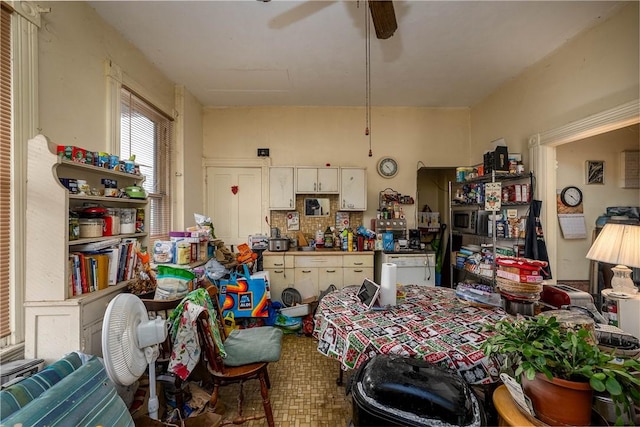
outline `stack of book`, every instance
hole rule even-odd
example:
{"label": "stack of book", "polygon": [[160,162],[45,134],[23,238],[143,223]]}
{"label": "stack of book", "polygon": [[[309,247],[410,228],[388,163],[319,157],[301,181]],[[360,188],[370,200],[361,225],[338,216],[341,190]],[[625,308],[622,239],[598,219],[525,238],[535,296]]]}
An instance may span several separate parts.
{"label": "stack of book", "polygon": [[102,290],[121,282],[133,279],[137,265],[140,261],[136,254],[139,250],[139,241],[133,238],[109,240],[109,247],[78,247],[76,251],[69,253],[69,294],[74,296]]}

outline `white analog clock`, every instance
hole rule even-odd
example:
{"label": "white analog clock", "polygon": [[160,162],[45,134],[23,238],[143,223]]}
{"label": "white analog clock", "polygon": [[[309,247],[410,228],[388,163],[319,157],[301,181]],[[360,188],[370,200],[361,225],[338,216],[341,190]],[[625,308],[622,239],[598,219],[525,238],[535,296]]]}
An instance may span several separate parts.
{"label": "white analog clock", "polygon": [[385,178],[392,178],[397,174],[398,170],[398,162],[393,158],[388,156],[382,158],[378,161],[377,170],[380,175]]}
{"label": "white analog clock", "polygon": [[571,207],[575,207],[581,204],[583,196],[581,190],[574,186],[567,186],[562,190],[560,195],[561,201],[564,205]]}

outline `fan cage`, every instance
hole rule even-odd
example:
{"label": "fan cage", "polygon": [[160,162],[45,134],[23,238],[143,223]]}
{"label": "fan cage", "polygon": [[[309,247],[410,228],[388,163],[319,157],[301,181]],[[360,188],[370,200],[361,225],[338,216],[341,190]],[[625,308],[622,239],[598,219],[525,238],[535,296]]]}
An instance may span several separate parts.
{"label": "fan cage", "polygon": [[103,355],[105,362],[105,367],[111,379],[116,383],[123,386],[127,386],[134,383],[147,369],[148,363],[143,350],[138,347],[137,329],[141,322],[149,320],[145,306],[137,296],[130,294],[120,294],[113,299],[109,305],[103,324]]}

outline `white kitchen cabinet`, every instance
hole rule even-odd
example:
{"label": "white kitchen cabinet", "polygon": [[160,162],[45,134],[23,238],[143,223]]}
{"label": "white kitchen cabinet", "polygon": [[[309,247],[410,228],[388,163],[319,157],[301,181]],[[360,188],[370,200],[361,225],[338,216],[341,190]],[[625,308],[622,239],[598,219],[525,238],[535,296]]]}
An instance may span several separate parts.
{"label": "white kitchen cabinet", "polygon": [[350,253],[338,251],[319,251],[310,253],[296,252],[291,251],[285,254],[264,252],[263,265],[264,269],[268,271],[271,283],[272,300],[281,301],[282,290],[288,287],[296,288],[303,296],[312,296],[317,295],[331,285],[341,288],[348,285],[360,285],[365,278],[373,278],[374,270],[374,252],[355,252]]}
{"label": "white kitchen cabinet", "polygon": [[343,288],[343,270],[341,266],[324,266],[322,267],[305,267],[295,268],[295,283],[294,287],[300,291],[303,297],[309,297],[315,295],[319,295],[319,292],[327,288],[332,284],[339,288]]}
{"label": "white kitchen cabinet", "polygon": [[294,271],[294,257],[290,255],[278,254],[273,254],[272,256],[263,256],[263,269],[269,272],[270,289],[272,301],[282,301],[281,295],[283,290],[290,287],[294,287],[295,274]]}
{"label": "white kitchen cabinet", "polygon": [[374,259],[371,253],[368,254],[343,256],[343,286],[357,285],[361,285],[365,278],[374,279]]}
{"label": "white kitchen cabinet", "polygon": [[335,167],[320,168],[314,167],[296,167],[296,193],[301,194],[312,194],[316,193],[325,194],[335,194],[339,193],[339,168]]}
{"label": "white kitchen cabinet", "polygon": [[367,181],[365,168],[347,167],[340,167],[340,211],[366,211],[367,207],[367,189],[366,185]]}
{"label": "white kitchen cabinet", "polygon": [[330,280],[337,281],[336,286],[341,286],[342,282],[342,257],[339,253],[335,254],[325,255],[320,252],[316,254],[299,256],[295,256],[295,281],[296,287],[300,287],[304,297],[305,290],[311,294],[306,296],[318,295],[320,290],[324,290],[331,284]]}
{"label": "white kitchen cabinet", "polygon": [[294,167],[269,167],[269,210],[290,210],[295,208],[294,173]]}
{"label": "white kitchen cabinet", "polygon": [[71,272],[70,253],[82,249],[82,245],[91,244],[123,238],[138,240],[142,246],[148,246],[147,232],[139,232],[123,235],[70,239],[69,211],[87,204],[103,206],[109,208],[130,208],[143,209],[145,213],[144,231],[148,229],[148,200],[97,196],[88,194],[72,194],[59,182],[62,178],[86,180],[90,188],[102,188],[102,179],[116,180],[119,188],[142,184],[144,176],[127,173],[64,159],[57,155],[57,146],[41,134],[28,141],[26,213],[29,224],[26,233],[26,251],[28,255],[26,263],[25,308],[25,358],[42,358],[48,363],[58,359],[66,353],[79,350],[91,354],[101,354],[100,334],[105,309],[111,300],[126,289],[130,281],[121,281],[105,288],[75,295],[70,284]]}

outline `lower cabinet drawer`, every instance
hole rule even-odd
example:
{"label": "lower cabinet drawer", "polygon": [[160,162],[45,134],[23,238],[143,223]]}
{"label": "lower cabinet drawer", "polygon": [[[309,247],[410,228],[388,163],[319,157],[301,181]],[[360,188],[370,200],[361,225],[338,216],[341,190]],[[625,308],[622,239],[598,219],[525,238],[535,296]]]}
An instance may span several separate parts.
{"label": "lower cabinet drawer", "polygon": [[374,268],[374,261],[373,254],[371,251],[370,255],[343,255],[343,267],[347,268],[351,267],[355,268],[370,267]]}
{"label": "lower cabinet drawer", "polygon": [[263,269],[268,270],[275,268],[279,269],[288,268],[294,268],[294,256],[290,255],[277,255],[273,255],[263,256]]}
{"label": "lower cabinet drawer", "polygon": [[365,278],[370,278],[368,279],[374,280],[374,267],[358,267],[354,268],[343,268],[343,285],[346,286],[357,285],[357,286],[361,285]]}

